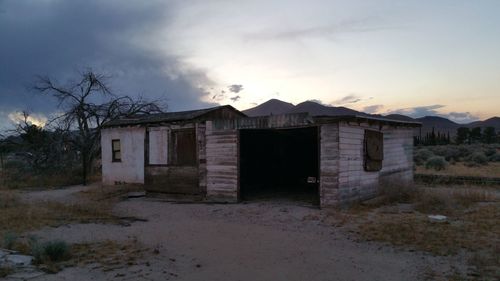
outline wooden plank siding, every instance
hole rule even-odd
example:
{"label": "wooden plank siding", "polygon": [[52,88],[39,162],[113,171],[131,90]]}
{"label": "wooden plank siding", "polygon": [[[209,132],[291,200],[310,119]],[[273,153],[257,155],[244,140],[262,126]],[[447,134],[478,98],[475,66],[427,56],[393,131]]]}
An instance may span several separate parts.
{"label": "wooden plank siding", "polygon": [[338,191],[339,183],[338,173],[339,161],[339,138],[338,124],[327,124],[320,127],[320,182],[320,207],[336,207],[339,203]]}
{"label": "wooden plank siding", "polygon": [[[412,157],[413,141],[413,132],[411,128],[407,128],[371,125],[363,123],[352,124],[345,122],[339,122],[339,144],[338,199],[342,205],[348,204],[353,202],[370,198],[377,195],[380,182],[384,179],[397,179],[400,181],[411,181],[413,177],[413,161]],[[384,158],[382,162],[382,169],[379,171],[364,171],[364,134],[366,129],[371,130],[381,131],[384,135],[383,145],[384,149]]]}
{"label": "wooden plank siding", "polygon": [[208,201],[223,202],[238,202],[238,188],[239,184],[238,169],[238,130],[222,130],[218,131],[214,130],[212,122],[207,121],[206,128],[206,196]]}
{"label": "wooden plank siding", "polygon": [[408,183],[413,181],[413,130],[404,128],[391,128],[383,131],[384,133],[384,160],[382,169],[380,173],[381,181],[392,181],[396,180],[400,182],[406,182]]}

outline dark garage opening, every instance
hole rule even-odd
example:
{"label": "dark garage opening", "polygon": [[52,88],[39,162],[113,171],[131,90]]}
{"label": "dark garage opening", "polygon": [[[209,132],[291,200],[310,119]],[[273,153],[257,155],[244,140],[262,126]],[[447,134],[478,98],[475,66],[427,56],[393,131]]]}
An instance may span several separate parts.
{"label": "dark garage opening", "polygon": [[318,157],[318,131],[316,127],[288,129],[248,129],[240,131],[240,193],[242,200],[254,200],[283,198],[311,203],[317,205],[319,204],[318,179],[319,164]]}

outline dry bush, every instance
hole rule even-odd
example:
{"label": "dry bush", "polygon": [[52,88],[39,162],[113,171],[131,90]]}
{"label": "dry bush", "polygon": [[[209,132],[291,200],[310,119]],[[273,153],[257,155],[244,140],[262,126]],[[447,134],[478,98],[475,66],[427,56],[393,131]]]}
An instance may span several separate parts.
{"label": "dry bush", "polygon": [[7,190],[1,190],[0,188],[0,209],[3,209],[18,205],[19,203],[19,199],[18,195],[14,192]]}
{"label": "dry bush", "polygon": [[83,201],[77,204],[66,204],[58,202],[48,201],[27,203],[21,201],[13,191],[4,192],[0,192],[0,238],[7,233],[22,233],[26,231],[34,230],[46,226],[57,226],[70,223],[88,223],[92,222],[105,223],[114,223],[120,220],[112,214],[113,201],[102,202]]}
{"label": "dry bush", "polygon": [[0,187],[11,189],[28,188],[50,188],[74,185],[81,183],[81,176],[79,170],[55,171],[49,171],[37,173],[33,171],[20,168],[16,166],[11,167],[9,166],[3,171],[2,180],[0,183]]}
{"label": "dry bush", "polygon": [[139,260],[141,260],[145,253],[150,250],[138,242],[137,239],[131,239],[127,241],[120,242],[108,240],[100,242],[75,244],[71,246],[72,254],[72,262],[76,265],[84,265],[97,263],[102,265],[104,271],[111,270],[125,266],[129,266],[137,264]]}
{"label": "dry bush", "polygon": [[14,271],[11,267],[7,266],[0,266],[0,278],[4,278],[13,273]]}
{"label": "dry bush", "polygon": [[456,163],[452,165],[448,165],[446,169],[438,171],[434,170],[425,169],[424,167],[418,166],[416,168],[416,173],[421,174],[431,174],[453,176],[464,176],[487,177],[500,177],[500,163],[496,162],[491,162],[487,165],[483,166],[468,166],[463,163]]}
{"label": "dry bush", "polygon": [[[371,213],[371,217],[358,220],[355,225],[363,239],[387,242],[391,244],[428,252],[438,255],[454,255],[463,251],[472,257],[468,264],[475,266],[482,279],[477,280],[489,280],[500,271],[500,262],[499,258],[500,248],[500,225],[498,221],[500,214],[500,203],[492,191],[480,189],[470,189],[437,188],[433,189],[423,189],[414,197],[415,209],[420,212],[410,213],[395,213],[390,214],[380,213]],[[448,215],[448,221],[444,223],[431,222],[426,214],[437,214],[435,213]],[[476,204],[479,202],[488,202],[484,204]]]}
{"label": "dry bush", "polygon": [[443,188],[439,189],[435,188],[428,188],[421,191],[415,199],[415,209],[425,214],[436,213],[441,213],[449,215],[458,212],[462,211],[476,203],[483,202],[492,202],[496,200],[495,196],[491,191],[475,188],[462,188],[458,189],[452,188]]}

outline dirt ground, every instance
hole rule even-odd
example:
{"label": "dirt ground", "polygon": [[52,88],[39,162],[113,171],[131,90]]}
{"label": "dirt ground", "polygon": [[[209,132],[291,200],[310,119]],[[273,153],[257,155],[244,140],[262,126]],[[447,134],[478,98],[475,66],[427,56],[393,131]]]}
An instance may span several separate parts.
{"label": "dirt ground", "polygon": [[[98,263],[68,267],[56,274],[48,274],[32,280],[372,280],[426,280],[429,272],[443,276],[466,267],[461,260],[434,256],[419,252],[400,249],[376,242],[360,242],[343,227],[333,227],[332,222],[323,220],[326,211],[308,206],[301,206],[295,202],[279,201],[255,202],[243,204],[179,204],[148,198],[136,198],[122,201],[116,204],[114,212],[120,215],[138,217],[146,220],[123,225],[111,224],[72,224],[51,228],[47,227],[32,233],[44,240],[61,239],[69,243],[92,243],[109,240],[126,243],[136,241],[144,250],[138,260],[132,263],[106,267]],[[67,189],[24,193],[26,200],[52,200],[70,202],[85,187],[78,186]]]}

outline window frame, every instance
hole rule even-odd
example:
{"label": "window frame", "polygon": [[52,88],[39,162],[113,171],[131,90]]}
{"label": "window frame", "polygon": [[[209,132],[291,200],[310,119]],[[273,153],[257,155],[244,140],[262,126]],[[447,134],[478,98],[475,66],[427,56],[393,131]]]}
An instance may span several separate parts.
{"label": "window frame", "polygon": [[[113,162],[122,162],[121,146],[121,142],[120,139],[112,139],[111,142],[112,161]],[[118,144],[118,148],[117,150],[115,146],[116,142]],[[116,157],[116,153],[119,153],[119,157]]]}

